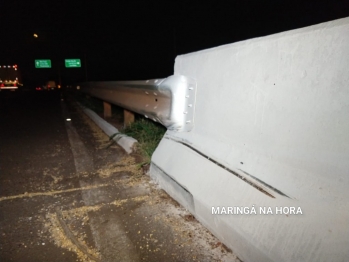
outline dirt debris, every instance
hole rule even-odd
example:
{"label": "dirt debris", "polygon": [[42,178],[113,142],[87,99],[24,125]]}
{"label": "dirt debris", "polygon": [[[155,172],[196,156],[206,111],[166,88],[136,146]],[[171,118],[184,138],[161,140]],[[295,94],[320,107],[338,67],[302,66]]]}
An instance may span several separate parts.
{"label": "dirt debris", "polygon": [[84,245],[88,253],[85,252],[78,248],[78,246],[68,237],[66,233],[62,227],[60,222],[56,213],[50,213],[46,215],[46,220],[44,224],[45,229],[50,233],[51,240],[58,246],[68,251],[75,252],[80,261],[92,262],[95,261],[90,258],[88,254],[93,256],[99,258],[100,256],[99,251],[92,247],[89,247],[85,241],[86,235],[81,235],[78,237],[80,245]]}
{"label": "dirt debris", "polygon": [[81,117],[83,120],[90,128],[94,137],[95,137],[97,144],[96,149],[104,149],[109,146],[110,146],[112,141],[109,138],[92,120],[80,109],[78,109],[79,114],[80,112]]}
{"label": "dirt debris", "polygon": [[128,172],[132,174],[132,177],[137,178],[141,176],[143,172],[142,173],[142,169],[138,166],[140,165],[135,162],[135,159],[131,156],[125,156],[122,160],[117,163],[112,163],[110,164],[106,167],[99,170],[98,171],[99,176],[102,178],[107,178],[111,176],[113,174],[121,172]]}
{"label": "dirt debris", "polygon": [[0,202],[6,200],[10,200],[20,198],[30,198],[38,196],[53,196],[59,194],[67,193],[71,192],[84,190],[88,190],[96,188],[109,186],[109,184],[100,184],[98,185],[91,185],[86,187],[74,188],[62,190],[55,190],[43,192],[34,192],[30,193],[26,192],[22,194],[18,195],[2,197],[0,198]]}
{"label": "dirt debris", "polygon": [[[108,161],[102,157],[107,155],[108,150],[121,150],[117,145],[110,146],[110,140],[85,114],[81,113],[83,121],[90,128],[95,139],[93,143],[95,158],[102,159],[101,165],[93,171],[80,173],[74,176],[88,185],[81,188],[82,195],[90,195],[99,201],[92,204],[86,204],[86,201],[78,201],[64,205],[58,201],[52,206],[46,209],[46,215],[42,221],[47,240],[64,250],[75,253],[79,261],[94,261],[90,257],[103,261],[124,261],[110,259],[110,251],[117,253],[118,248],[135,251],[139,257],[139,261],[239,261],[237,257],[196,220],[197,219],[170,197],[145,175],[147,169],[142,167],[142,160],[134,156],[125,155],[117,161]],[[109,242],[113,242],[115,237],[125,240],[121,246],[104,247],[100,245],[101,236]],[[69,229],[64,230],[53,207],[62,207],[62,219]],[[46,176],[53,176],[52,186],[62,182],[56,173],[50,173],[48,169]],[[112,228],[113,232],[104,232],[104,228]],[[62,194],[68,192],[62,190]]]}

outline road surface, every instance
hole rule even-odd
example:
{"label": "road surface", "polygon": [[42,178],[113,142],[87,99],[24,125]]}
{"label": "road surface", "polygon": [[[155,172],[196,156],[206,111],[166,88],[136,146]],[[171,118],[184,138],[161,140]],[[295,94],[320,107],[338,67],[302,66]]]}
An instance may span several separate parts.
{"label": "road surface", "polygon": [[188,213],[152,182],[137,162],[140,158],[136,155],[129,156],[117,145],[109,146],[109,138],[84,115],[70,98],[58,91],[0,92],[0,261],[152,261],[239,261],[235,256]]}

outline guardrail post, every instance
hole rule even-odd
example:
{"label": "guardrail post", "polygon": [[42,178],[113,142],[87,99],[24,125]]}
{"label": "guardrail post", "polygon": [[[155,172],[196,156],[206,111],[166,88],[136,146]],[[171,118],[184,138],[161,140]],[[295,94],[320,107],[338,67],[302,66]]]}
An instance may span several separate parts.
{"label": "guardrail post", "polygon": [[104,118],[110,118],[112,115],[111,108],[111,104],[103,101],[104,113]]}
{"label": "guardrail post", "polygon": [[127,126],[134,122],[135,117],[134,114],[133,112],[132,114],[132,112],[125,109],[124,112],[124,126]]}

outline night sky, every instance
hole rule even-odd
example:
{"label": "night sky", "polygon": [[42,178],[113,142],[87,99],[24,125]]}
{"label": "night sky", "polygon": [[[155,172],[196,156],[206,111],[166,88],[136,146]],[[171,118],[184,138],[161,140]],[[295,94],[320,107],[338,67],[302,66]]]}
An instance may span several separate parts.
{"label": "night sky", "polygon": [[[50,79],[57,80],[60,74],[63,85],[88,80],[108,81],[113,80],[137,80],[166,77],[173,74],[174,56],[217,46],[307,26],[349,16],[349,0],[316,1],[280,0],[270,1],[266,0],[216,1],[182,1],[112,0],[108,1],[84,0],[0,0],[0,64],[17,64],[22,71],[24,85],[35,85],[42,84]],[[52,69],[34,69],[34,59],[52,59]],[[82,60],[83,67],[68,69],[63,66],[66,58],[78,58]],[[38,38],[33,37],[34,33],[38,34]]]}

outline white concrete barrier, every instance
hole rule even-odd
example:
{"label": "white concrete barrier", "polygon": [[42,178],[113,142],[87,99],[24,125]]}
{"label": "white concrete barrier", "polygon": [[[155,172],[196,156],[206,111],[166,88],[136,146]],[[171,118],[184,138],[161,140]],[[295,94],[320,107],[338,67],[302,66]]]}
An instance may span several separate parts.
{"label": "white concrete barrier", "polygon": [[126,152],[126,153],[131,154],[133,151],[135,145],[138,141],[135,139],[119,132],[119,130],[99,116],[99,115],[90,109],[86,108],[80,104],[79,105],[85,114],[90,117],[91,120],[98,126],[103,130],[103,132],[107,135],[123,148]]}
{"label": "white concrete barrier", "polygon": [[[197,83],[196,103],[193,129],[189,132],[168,131],[153,155],[150,173],[168,193],[186,207],[206,226],[244,261],[347,261],[349,256],[349,17],[326,23],[269,36],[236,43],[176,57],[175,75],[182,75],[195,79]],[[236,207],[245,208],[242,215]]]}

